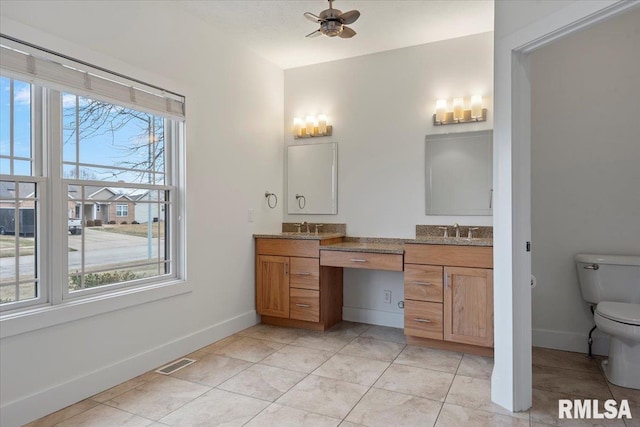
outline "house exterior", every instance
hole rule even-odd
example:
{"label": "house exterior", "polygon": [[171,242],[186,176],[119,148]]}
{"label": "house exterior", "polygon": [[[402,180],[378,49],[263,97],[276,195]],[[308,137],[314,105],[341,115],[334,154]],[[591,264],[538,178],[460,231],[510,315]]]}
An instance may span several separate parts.
{"label": "house exterior", "polygon": [[[4,182],[0,182],[0,234],[16,234],[16,210],[15,189],[13,183]],[[19,217],[19,234],[25,236],[33,236],[35,233],[35,194],[30,186],[26,185],[19,188],[18,203],[17,210]]]}
{"label": "house exterior", "polygon": [[135,202],[136,196],[125,194],[111,187],[85,186],[85,203],[83,204],[81,200],[81,188],[78,186],[69,186],[69,203],[68,214],[69,218],[89,220],[100,220],[104,224],[114,221],[118,224],[125,222],[130,223],[136,219],[135,212]]}
{"label": "house exterior", "polygon": [[156,222],[163,222],[165,219],[165,206],[161,203],[152,203],[154,202],[158,202],[159,197],[157,191],[149,191],[135,197],[135,217],[135,221],[139,223]]}

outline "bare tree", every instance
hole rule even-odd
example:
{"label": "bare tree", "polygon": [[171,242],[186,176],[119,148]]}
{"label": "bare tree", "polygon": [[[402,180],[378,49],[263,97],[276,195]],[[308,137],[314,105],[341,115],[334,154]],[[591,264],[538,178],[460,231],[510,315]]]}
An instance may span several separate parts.
{"label": "bare tree", "polygon": [[[149,180],[150,172],[164,172],[164,118],[144,112],[98,100],[75,96],[75,102],[72,107],[64,107],[64,116],[65,144],[101,136],[109,137],[111,145],[119,149],[122,153],[122,160],[117,166],[133,170],[140,182]],[[136,129],[128,141],[117,141],[117,132],[125,128]],[[111,172],[115,179],[126,172],[115,169]],[[80,172],[80,178],[85,179]]]}

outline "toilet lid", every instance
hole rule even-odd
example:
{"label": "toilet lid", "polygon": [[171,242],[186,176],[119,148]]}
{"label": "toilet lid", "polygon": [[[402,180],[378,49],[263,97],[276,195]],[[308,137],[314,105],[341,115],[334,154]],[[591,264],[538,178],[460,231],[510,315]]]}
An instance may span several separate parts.
{"label": "toilet lid", "polygon": [[636,325],[640,325],[640,304],[636,304],[605,301],[598,304],[595,311],[602,316],[611,320],[627,324]]}

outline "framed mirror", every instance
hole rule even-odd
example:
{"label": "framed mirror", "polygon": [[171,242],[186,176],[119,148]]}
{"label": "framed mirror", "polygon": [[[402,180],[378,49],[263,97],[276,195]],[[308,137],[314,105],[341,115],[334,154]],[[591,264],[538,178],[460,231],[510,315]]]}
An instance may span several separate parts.
{"label": "framed mirror", "polygon": [[492,215],[492,130],[471,132],[430,135],[426,137],[425,151],[426,163],[426,215]]}
{"label": "framed mirror", "polygon": [[287,147],[287,213],[292,214],[337,214],[337,142],[331,143],[317,143],[293,145]]}

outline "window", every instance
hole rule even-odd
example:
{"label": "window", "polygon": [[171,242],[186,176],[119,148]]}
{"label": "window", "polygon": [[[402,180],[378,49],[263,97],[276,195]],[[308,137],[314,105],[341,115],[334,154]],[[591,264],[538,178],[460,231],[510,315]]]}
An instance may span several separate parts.
{"label": "window", "polygon": [[37,154],[33,149],[31,129],[32,88],[27,82],[0,76],[0,271],[0,305],[12,304],[18,307],[42,301],[39,277],[39,268],[36,257],[40,245],[38,236],[40,203],[39,197],[42,184],[42,180],[33,162]]}
{"label": "window", "polygon": [[117,204],[116,207],[116,216],[121,217],[128,217],[129,213],[128,212],[128,205],[126,204]]}
{"label": "window", "polygon": [[[0,310],[5,311],[41,304],[58,304],[68,300],[111,293],[123,288],[142,287],[179,278],[181,269],[179,241],[180,225],[177,219],[180,182],[180,147],[183,131],[183,98],[124,78],[2,38],[0,47],[0,202]],[[40,237],[39,229],[49,230]],[[49,247],[63,250],[48,251]]]}

